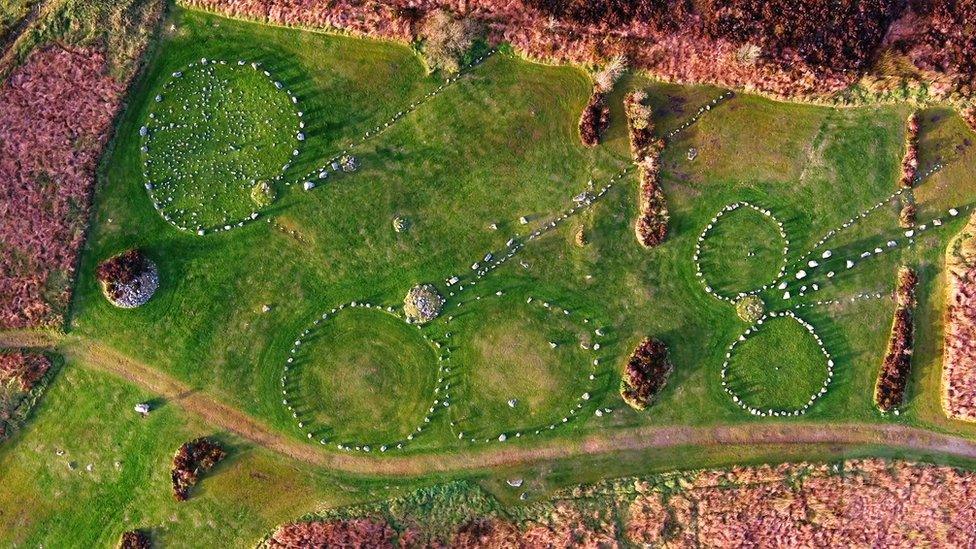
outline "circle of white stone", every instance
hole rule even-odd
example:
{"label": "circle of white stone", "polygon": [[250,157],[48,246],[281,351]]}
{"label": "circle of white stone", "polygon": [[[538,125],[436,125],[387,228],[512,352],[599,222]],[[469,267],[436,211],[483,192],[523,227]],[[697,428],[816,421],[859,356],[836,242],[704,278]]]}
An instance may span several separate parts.
{"label": "circle of white stone", "polygon": [[[159,200],[156,193],[157,187],[151,179],[149,169],[152,140],[156,132],[154,128],[155,116],[151,111],[149,120],[140,128],[141,148],[143,159],[143,175],[147,192],[154,208],[165,221],[181,231],[200,236],[211,233],[230,231],[257,220],[261,215],[255,210],[244,218],[208,227],[199,224],[191,225],[179,222],[166,212],[164,202],[171,201],[164,198]],[[248,62],[239,59],[234,63],[229,63],[225,60],[219,60],[203,58],[189,64],[182,70],[173,72],[170,79],[163,84],[164,92],[178,80],[184,77],[187,71],[212,69],[217,66],[241,69],[248,67],[264,76],[275,88],[288,96],[297,120],[297,126],[294,131],[296,143],[290,157],[282,165],[279,171],[271,180],[280,181],[287,170],[300,154],[301,144],[304,140],[304,113],[298,109],[299,99],[280,82],[275,80],[271,72],[263,68],[260,62]],[[167,98],[162,94],[156,96],[156,103],[164,104]]]}
{"label": "circle of white stone", "polygon": [[[716,298],[733,304],[739,299],[748,295],[755,295],[770,288],[785,275],[787,267],[787,257],[789,252],[790,242],[783,224],[769,209],[763,208],[748,202],[741,201],[727,205],[715,215],[705,227],[697,239],[693,256],[696,277],[703,286],[706,292]],[[702,247],[709,234],[724,216],[743,207],[751,209],[770,219],[775,225],[784,243],[782,250],[781,266],[775,277],[769,282],[760,287],[747,291],[740,292],[736,295],[725,295],[720,293],[709,283],[701,265],[701,257]]]}
{"label": "circle of white stone", "polygon": [[[583,409],[585,403],[591,400],[596,388],[596,374],[599,366],[603,361],[602,353],[597,352],[602,348],[601,343],[606,341],[606,333],[598,326],[592,328],[593,334],[593,342],[587,350],[594,354],[592,360],[588,361],[589,369],[587,390],[578,396],[571,408],[557,420],[551,423],[523,430],[509,430],[501,431],[486,437],[464,437],[463,427],[458,439],[465,439],[471,443],[504,442],[511,438],[520,438],[542,434],[568,424],[575,419],[580,417],[578,412]],[[579,315],[570,310],[545,300],[527,296],[525,303],[531,305],[535,305],[547,310],[552,314],[574,318]],[[445,309],[446,321],[450,325],[452,316],[450,312],[469,303],[477,302],[482,300],[482,295],[467,300],[455,302],[453,308]],[[599,416],[612,413],[612,408],[597,408],[594,414]],[[593,324],[592,319],[588,317],[582,317],[582,324]],[[489,297],[501,297],[505,293],[500,291]]]}
{"label": "circle of white stone", "polygon": [[[834,360],[812,325],[797,315],[791,310],[780,312],[770,312],[744,331],[738,338],[731,343],[726,352],[720,374],[722,388],[732,399],[735,404],[752,415],[760,417],[794,417],[804,415],[815,402],[826,393],[834,375]],[[785,410],[775,410],[770,408],[763,410],[747,404],[730,386],[727,379],[731,360],[737,346],[759,331],[759,327],[771,318],[787,318],[797,322],[810,333],[824,356],[827,374],[819,390],[811,395],[808,401],[800,408]]]}
{"label": "circle of white stone", "polygon": [[317,317],[310,326],[304,329],[294,341],[284,365],[280,380],[283,405],[296,421],[299,428],[309,440],[315,440],[321,445],[327,445],[331,442],[317,433],[326,426],[318,426],[302,420],[299,413],[292,404],[289,388],[291,376],[296,368],[295,361],[306,339],[323,323],[331,319],[344,310],[357,308],[377,311],[392,316],[410,326],[416,327],[419,334],[438,358],[437,382],[433,390],[432,402],[424,417],[406,437],[396,441],[376,443],[360,442],[335,442],[336,448],[343,451],[371,452],[375,449],[381,452],[400,450],[410,443],[430,425],[434,415],[439,407],[449,407],[451,402],[449,393],[451,385],[446,377],[450,372],[450,352],[446,342],[437,341],[426,333],[421,325],[408,323],[395,307],[378,305],[367,302],[353,301],[336,306]]}

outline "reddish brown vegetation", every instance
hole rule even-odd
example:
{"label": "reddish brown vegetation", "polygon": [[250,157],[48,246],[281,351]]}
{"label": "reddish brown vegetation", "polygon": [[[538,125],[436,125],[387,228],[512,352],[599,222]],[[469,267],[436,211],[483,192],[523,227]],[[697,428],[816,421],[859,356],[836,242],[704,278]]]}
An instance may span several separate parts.
{"label": "reddish brown vegetation", "polygon": [[171,475],[174,494],[177,501],[186,501],[189,496],[189,489],[197,483],[201,474],[209,470],[219,462],[226,457],[226,453],[217,443],[203,437],[184,443],[179,449],[174,457]]}
{"label": "reddish brown vegetation", "polygon": [[99,265],[96,274],[98,280],[104,284],[107,293],[114,299],[120,299],[122,287],[137,285],[140,278],[145,272],[148,266],[145,256],[138,250],[132,249],[112,257]]}
{"label": "reddish brown vegetation", "polygon": [[292,523],[279,527],[267,542],[268,547],[284,549],[328,548],[332,547],[357,548],[391,548],[395,546],[396,533],[387,523],[368,519],[350,519]]}
{"label": "reddish brown vegetation", "polygon": [[915,291],[918,281],[916,273],[908,267],[902,267],[899,271],[896,292],[896,307],[887,349],[875,388],[875,402],[879,409],[885,412],[891,411],[902,403],[909,378],[913,348],[913,312],[915,305]]}
{"label": "reddish brown vegetation", "polygon": [[646,102],[648,97],[642,92],[633,92],[626,96],[624,102],[625,111],[628,119],[628,127],[632,156],[638,168],[639,187],[638,196],[638,217],[635,223],[635,234],[639,243],[645,247],[652,247],[661,244],[667,236],[669,217],[666,200],[660,185],[659,158],[664,146],[664,141],[653,137],[654,127],[651,108]]}
{"label": "reddish brown vegetation", "polygon": [[490,547],[500,549],[516,549],[524,547],[521,537],[522,533],[516,525],[499,519],[487,518],[477,518],[463,524],[456,533],[450,546],[462,549]]}
{"label": "reddish brown vegetation", "polygon": [[897,13],[900,2],[895,0],[707,0],[702,10],[704,26],[707,35],[715,39],[725,39],[737,44],[754,44],[760,47],[764,55],[783,63],[798,63],[821,69],[846,71],[862,69],[871,59],[882,40],[893,17]]}
{"label": "reddish brown vegetation", "polygon": [[645,338],[635,350],[629,359],[623,373],[620,391],[623,398],[628,404],[636,409],[641,410],[650,405],[653,399],[664,386],[672,370],[672,365],[668,357],[668,350],[664,343],[655,339]]}
{"label": "reddish brown vegetation", "polygon": [[971,84],[976,78],[976,30],[973,25],[976,20],[976,0],[912,0],[911,9],[923,18],[917,25],[917,33],[908,44],[901,44],[902,48],[911,49],[912,57],[916,64],[923,68],[942,72]]}
{"label": "reddish brown vegetation", "polygon": [[970,107],[962,111],[962,116],[964,120],[968,125],[972,131],[976,132],[976,106]]}
{"label": "reddish brown vegetation", "polygon": [[119,104],[122,86],[104,73],[106,61],[101,53],[90,49],[66,50],[55,47],[34,53],[0,88],[0,329],[56,325],[69,299],[70,283],[83,237],[96,164],[112,119]]}
{"label": "reddish brown vegetation", "polygon": [[119,549],[151,549],[152,545],[151,540],[148,534],[140,530],[134,530],[123,533],[119,545]]}
{"label": "reddish brown vegetation", "polygon": [[51,360],[46,355],[19,350],[14,351],[7,351],[0,353],[0,382],[15,380],[20,383],[22,392],[30,391],[44,376],[52,365]]}
{"label": "reddish brown vegetation", "polygon": [[584,145],[592,147],[597,145],[601,137],[609,126],[610,122],[610,109],[606,102],[606,97],[604,93],[596,92],[591,95],[587,104],[584,108],[579,123],[579,130],[581,139]]}
{"label": "reddish brown vegetation", "polygon": [[[774,467],[745,468],[701,473],[682,493],[670,497],[662,507],[656,500],[661,496],[653,492],[637,498],[652,500],[648,506],[631,505],[626,531],[637,535],[628,538],[635,543],[667,536],[674,547],[863,547],[970,546],[976,522],[976,512],[970,502],[976,495],[976,477],[972,473],[944,467],[903,463],[889,464],[878,459],[844,463],[844,474],[835,474],[829,465],[782,465]],[[645,526],[635,529],[634,522]]]}
{"label": "reddish brown vegetation", "polygon": [[910,188],[915,184],[918,168],[918,136],[920,127],[918,113],[913,113],[908,117],[906,136],[906,151],[901,166],[901,176],[899,184],[902,188]]}
{"label": "reddish brown vegetation", "polygon": [[945,331],[943,375],[943,407],[950,417],[976,422],[976,216],[974,216],[960,235],[949,246],[947,261],[948,290],[947,303],[947,319]]}
{"label": "reddish brown vegetation", "polygon": [[[469,2],[450,0],[340,0],[314,3],[285,0],[186,0],[186,4],[231,15],[290,25],[339,28],[345,31],[405,41],[416,39],[416,22],[436,9],[455,10],[486,24],[492,41],[506,41],[531,57],[596,65],[616,55],[627,55],[633,66],[670,81],[711,83],[786,96],[825,96],[856,82],[884,47],[892,46],[909,57],[918,67],[944,71],[961,80],[970,81],[976,72],[976,34],[969,28],[976,12],[973,0],[916,1],[915,10],[905,10],[901,0],[484,0]],[[899,27],[888,44],[882,41],[893,26]]]}
{"label": "reddish brown vegetation", "polygon": [[912,201],[906,201],[899,214],[899,226],[903,228],[909,228],[915,226],[917,219],[917,207]]}
{"label": "reddish brown vegetation", "polygon": [[976,473],[946,467],[871,459],[832,464],[789,464],[684,473],[647,479],[621,479],[567,489],[549,504],[523,510],[524,521],[518,523],[495,517],[476,518],[459,524],[447,541],[422,542],[417,530],[408,530],[398,537],[388,522],[366,518],[338,519],[281,526],[266,543],[273,548],[375,547],[546,548],[641,546],[664,547],[971,547],[976,526]]}

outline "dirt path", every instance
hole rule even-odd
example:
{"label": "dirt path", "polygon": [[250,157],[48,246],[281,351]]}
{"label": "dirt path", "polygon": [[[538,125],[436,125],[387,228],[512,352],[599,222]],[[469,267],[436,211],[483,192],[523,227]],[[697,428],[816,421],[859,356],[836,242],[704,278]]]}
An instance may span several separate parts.
{"label": "dirt path", "polygon": [[871,445],[976,459],[976,441],[902,425],[794,423],[703,427],[643,427],[595,433],[575,441],[548,440],[533,446],[499,444],[475,448],[459,453],[406,456],[371,456],[334,452],[281,434],[244,413],[153,368],[123,355],[111,348],[72,336],[40,332],[0,332],[0,347],[28,346],[51,347],[74,359],[73,364],[112,374],[152,391],[211,424],[267,449],[310,464],[351,473],[387,475],[416,475],[528,464],[578,456],[650,449],[666,449],[684,446],[735,446],[828,445],[853,447]]}

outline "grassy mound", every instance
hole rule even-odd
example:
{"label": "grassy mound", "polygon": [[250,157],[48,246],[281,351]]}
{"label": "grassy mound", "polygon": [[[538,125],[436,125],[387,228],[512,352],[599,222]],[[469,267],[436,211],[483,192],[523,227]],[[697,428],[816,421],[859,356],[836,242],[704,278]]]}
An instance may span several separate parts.
{"label": "grassy mound", "polygon": [[240,64],[235,60],[226,64],[210,61],[205,64],[197,63],[181,71],[174,72],[172,78],[159,88],[140,133],[146,133],[144,141],[144,157],[150,195],[160,212],[179,227],[191,230],[216,228],[235,224],[250,217],[257,208],[249,196],[257,180],[268,180],[278,177],[291,160],[300,143],[299,117],[292,100],[282,84],[266,74],[260,65]]}
{"label": "grassy mound", "polygon": [[391,315],[373,310],[348,309],[319,326],[303,345],[295,363],[297,374],[291,378],[294,404],[301,420],[310,419],[321,433],[338,442],[368,443],[389,442],[401,439],[411,433],[422,420],[432,400],[437,371],[437,355],[415,328]]}
{"label": "grassy mound", "polygon": [[796,321],[786,318],[769,319],[747,340],[739,344],[733,352],[728,371],[728,382],[730,387],[746,405],[762,410],[794,410],[802,407],[820,390],[828,374],[824,356],[816,342],[808,331]]}

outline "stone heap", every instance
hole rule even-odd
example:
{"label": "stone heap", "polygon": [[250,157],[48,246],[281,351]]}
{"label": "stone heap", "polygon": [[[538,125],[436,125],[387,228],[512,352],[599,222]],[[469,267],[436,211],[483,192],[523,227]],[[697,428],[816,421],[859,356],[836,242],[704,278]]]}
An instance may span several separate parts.
{"label": "stone heap", "polygon": [[404,300],[404,312],[408,322],[425,323],[429,322],[437,317],[440,313],[445,301],[432,284],[419,284],[411,288]]}

